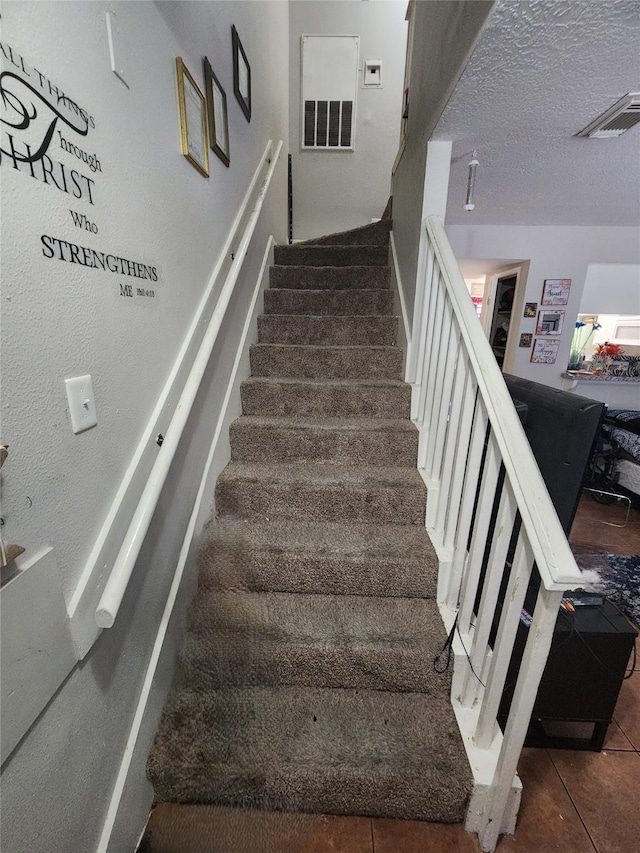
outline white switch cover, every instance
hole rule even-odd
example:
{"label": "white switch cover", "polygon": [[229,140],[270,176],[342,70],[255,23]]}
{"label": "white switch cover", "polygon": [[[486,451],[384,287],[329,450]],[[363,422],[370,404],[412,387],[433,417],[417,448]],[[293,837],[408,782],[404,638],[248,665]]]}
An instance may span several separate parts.
{"label": "white switch cover", "polygon": [[92,385],[91,375],[85,375],[77,377],[66,379],[65,383],[73,433],[77,434],[97,425],[97,414]]}

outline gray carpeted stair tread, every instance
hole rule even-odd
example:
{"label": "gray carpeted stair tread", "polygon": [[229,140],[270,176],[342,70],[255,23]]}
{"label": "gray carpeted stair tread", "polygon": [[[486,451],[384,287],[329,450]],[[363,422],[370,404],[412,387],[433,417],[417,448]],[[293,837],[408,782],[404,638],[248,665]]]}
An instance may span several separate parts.
{"label": "gray carpeted stair tread", "polygon": [[242,416],[230,425],[230,440],[232,460],[263,462],[266,448],[271,461],[320,461],[349,465],[383,465],[416,466],[419,433],[411,421],[398,419],[329,418],[321,419]]}
{"label": "gray carpeted stair tread", "polygon": [[278,344],[255,344],[250,347],[250,357],[251,369],[254,376],[331,379],[340,378],[364,379],[368,378],[389,379],[401,379],[403,366],[403,350],[390,346],[325,346]]}
{"label": "gray carpeted stair tread", "polygon": [[214,802],[283,810],[383,816],[422,820],[461,821],[471,788],[470,772],[449,698],[415,693],[345,689],[252,687],[207,692],[179,690],[164,713],[148,766],[158,801]]}
{"label": "gray carpeted stair tread", "polygon": [[307,314],[327,316],[348,315],[368,316],[379,315],[394,315],[394,295],[389,289],[323,290],[303,290],[267,288],[264,292],[264,313],[283,315],[288,314],[303,315]]}
{"label": "gray carpeted stair tread", "polygon": [[378,266],[340,266],[336,267],[326,266],[321,267],[289,265],[274,266],[270,268],[270,288],[299,289],[328,289],[332,290],[369,289],[388,289],[390,285],[390,268]]}
{"label": "gray carpeted stair tread", "polygon": [[396,344],[398,323],[398,318],[391,316],[339,316],[285,315],[267,314],[258,317],[258,342],[263,343],[280,343],[305,345],[356,346],[392,346]]}
{"label": "gray carpeted stair tread", "polygon": [[276,429],[285,428],[297,430],[342,431],[348,432],[363,431],[369,431],[375,433],[385,433],[400,432],[413,436],[418,432],[413,422],[405,418],[377,418],[333,417],[329,416],[318,418],[299,416],[282,417],[278,416],[254,415],[256,416],[243,416],[235,420],[231,426],[236,429],[250,428],[254,426]]}
{"label": "gray carpeted stair tread", "polygon": [[395,380],[324,380],[265,377],[250,377],[241,384],[243,414],[315,416],[333,415],[351,417],[392,417],[405,418],[410,416],[411,385]]}
{"label": "gray carpeted stair tread", "polygon": [[198,591],[182,656],[181,678],[168,702],[147,764],[158,800],[206,803],[285,811],[366,815],[440,821],[462,821],[471,788],[471,773],[450,701],[450,675],[438,676],[432,665],[446,638],[436,601],[438,560],[425,528],[426,488],[416,466],[418,432],[409,419],[411,386],[401,381],[404,355],[395,345],[398,326],[388,264],[390,220],[295,246],[276,247],[269,288],[264,291],[264,315],[258,319],[259,342],[250,348],[252,376],[241,384],[242,416],[230,425],[231,461],[216,480],[215,517],[207,526],[199,553]]}
{"label": "gray carpeted stair tread", "polygon": [[286,518],[317,521],[356,520],[354,521],[406,524],[424,524],[426,507],[426,489],[418,471],[414,468],[406,467],[335,465],[320,463],[257,464],[232,461],[219,476],[216,487],[216,505],[218,513],[248,518]]}
{"label": "gray carpeted stair tread", "polygon": [[298,244],[290,246],[274,246],[274,261],[275,265],[340,266],[387,266],[389,251],[387,246],[349,245],[313,245],[307,246]]}
{"label": "gray carpeted stair tread", "polygon": [[431,663],[441,650],[446,638],[436,603],[425,599],[413,598],[285,593],[266,593],[213,589],[199,593],[192,627],[183,652],[183,685],[207,689],[236,685],[278,685],[432,692],[439,692],[450,679],[435,672]]}
{"label": "gray carpeted stair tread", "polygon": [[267,522],[221,516],[209,523],[200,556],[200,581],[203,588],[235,588],[259,591],[271,591],[435,598],[437,585],[438,559],[424,527],[419,525],[373,524],[334,522],[317,523],[306,521],[302,524],[286,519],[274,519]]}
{"label": "gray carpeted stair tread", "polygon": [[382,220],[372,223],[353,229],[306,240],[296,244],[300,246],[325,245],[388,245],[391,226],[391,220]]}

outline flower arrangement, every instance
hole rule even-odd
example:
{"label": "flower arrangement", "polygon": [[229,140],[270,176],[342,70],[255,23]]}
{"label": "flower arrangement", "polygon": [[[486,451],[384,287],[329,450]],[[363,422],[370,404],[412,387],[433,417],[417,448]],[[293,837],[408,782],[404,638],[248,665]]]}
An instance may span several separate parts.
{"label": "flower arrangement", "polygon": [[[586,323],[577,319],[571,345],[568,369],[578,370],[584,360],[585,350],[596,331],[601,328],[601,324],[594,321]],[[590,324],[591,330],[585,333],[585,330]]]}
{"label": "flower arrangement", "polygon": [[595,349],[595,355],[604,357],[609,356],[616,356],[624,354],[624,350],[617,344],[606,342],[603,344],[598,344]]}

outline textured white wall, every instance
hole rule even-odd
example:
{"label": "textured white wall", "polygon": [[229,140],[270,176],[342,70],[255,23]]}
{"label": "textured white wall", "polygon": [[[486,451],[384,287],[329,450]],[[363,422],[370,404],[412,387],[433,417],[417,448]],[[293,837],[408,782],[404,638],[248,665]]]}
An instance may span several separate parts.
{"label": "textured white wall", "polygon": [[[615,263],[609,264],[591,263],[587,271],[585,285],[580,305],[580,313],[640,314],[640,265]],[[640,243],[640,232],[638,232],[638,240]]]}
{"label": "textured white wall", "polygon": [[[447,232],[456,256],[463,259],[498,258],[517,258],[530,261],[526,285],[518,304],[514,305],[513,322],[520,324],[513,332],[516,342],[522,332],[535,332],[536,319],[523,318],[523,302],[541,302],[544,279],[569,277],[572,281],[568,306],[562,308],[566,313],[557,362],[552,365],[530,363],[531,348],[516,348],[513,374],[554,387],[562,387],[561,373],[566,369],[575,320],[579,312],[589,264],[637,264],[640,260],[640,245],[637,228],[624,227],[480,226],[447,225]],[[616,304],[615,286],[609,294],[603,294],[601,310],[604,314]],[[578,392],[589,397],[591,386]],[[628,394],[637,396],[637,389],[629,389]]]}
{"label": "textured white wall", "polygon": [[[80,169],[95,180],[94,203],[78,200],[2,162],[2,439],[11,445],[11,458],[3,470],[3,534],[31,551],[53,545],[67,602],[165,380],[268,138],[286,140],[288,127],[288,7],[286,2],[200,3],[41,3],[3,2],[2,40],[96,119],[81,147],[98,156],[103,172],[93,175],[84,163]],[[279,168],[273,188],[241,277],[202,392],[190,420],[116,626],[103,634],[83,663],[75,669],[3,767],[2,848],[13,852],[93,851],[96,842],[211,437],[213,418],[230,370],[246,304],[269,232],[282,241],[286,235],[286,169]],[[228,96],[231,167],[227,169],[210,151],[211,178],[204,179],[180,153],[174,57],[180,55],[203,87],[202,56],[207,54]],[[40,235],[44,234],[157,266],[156,300],[134,300],[119,296],[119,284],[140,282],[43,256]],[[99,426],[74,437],[67,417],[64,378],[86,373],[93,375]],[[253,69],[253,117],[248,125],[234,97],[232,79],[231,23],[237,27]],[[127,88],[111,73],[104,16],[113,7],[128,44]],[[85,213],[98,227],[98,235],[74,227],[69,210]],[[81,166],[73,154],[61,151],[56,133],[49,154],[71,168]],[[139,813],[123,831],[132,850],[141,827]],[[153,694],[157,712],[172,668],[167,666],[164,683]],[[147,798],[148,790],[129,796]]]}
{"label": "textured white wall", "polygon": [[[391,170],[397,151],[401,115],[406,39],[406,0],[380,0],[364,3],[359,0],[293,0],[290,4],[290,146],[292,157],[294,239],[305,239],[366,224],[373,218],[381,216],[390,193]],[[360,35],[360,63],[367,59],[382,59],[383,89],[362,89],[362,71],[358,78],[354,152],[302,151],[300,147],[300,39],[301,35]]]}

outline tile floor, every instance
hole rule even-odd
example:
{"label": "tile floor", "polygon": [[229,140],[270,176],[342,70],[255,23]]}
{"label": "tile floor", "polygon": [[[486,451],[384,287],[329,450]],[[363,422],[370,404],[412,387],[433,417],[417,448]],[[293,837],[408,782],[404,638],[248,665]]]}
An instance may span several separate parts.
{"label": "tile floor", "polygon": [[[524,749],[519,768],[524,788],[516,835],[500,839],[496,853],[640,853],[640,671],[636,671],[624,684],[602,753],[563,750]],[[160,806],[151,815],[148,833],[139,853],[152,853],[479,853],[478,841],[458,826],[356,817],[280,815],[203,806]],[[601,506],[586,494],[581,502],[570,540],[586,549],[624,554],[640,554],[640,512],[634,510],[625,529],[602,525],[603,519],[619,522],[620,508]]]}

